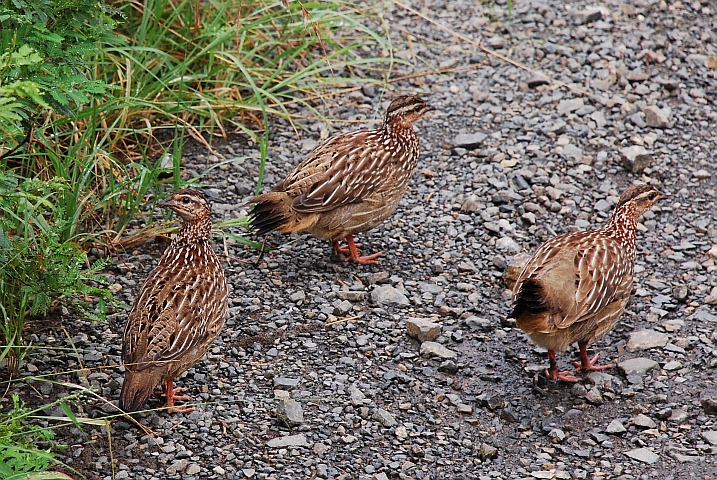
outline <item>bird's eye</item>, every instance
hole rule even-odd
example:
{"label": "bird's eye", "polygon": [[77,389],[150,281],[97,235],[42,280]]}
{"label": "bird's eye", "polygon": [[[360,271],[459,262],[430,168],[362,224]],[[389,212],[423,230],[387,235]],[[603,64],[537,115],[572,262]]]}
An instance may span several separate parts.
{"label": "bird's eye", "polygon": [[648,195],[648,199],[651,201],[655,200],[656,196],[657,196],[656,193],[652,192]]}
{"label": "bird's eye", "polygon": [[187,204],[189,204],[191,200],[190,199],[190,198],[185,196],[185,197],[182,198],[182,203],[186,205]]}
{"label": "bird's eye", "polygon": [[422,107],[421,105],[417,105],[411,110],[415,113],[419,113],[422,109]]}

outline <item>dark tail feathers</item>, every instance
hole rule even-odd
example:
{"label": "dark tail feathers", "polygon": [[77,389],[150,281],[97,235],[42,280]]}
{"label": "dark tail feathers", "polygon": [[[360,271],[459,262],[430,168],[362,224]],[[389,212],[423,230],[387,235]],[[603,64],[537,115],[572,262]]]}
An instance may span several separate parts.
{"label": "dark tail feathers", "polygon": [[544,295],[542,286],[537,280],[529,279],[523,282],[514,303],[513,310],[509,318],[517,318],[527,312],[534,315],[539,314],[548,310],[544,302]]}
{"label": "dark tail feathers", "polygon": [[261,199],[258,196],[259,200],[252,209],[249,214],[250,220],[250,226],[254,229],[258,235],[263,235],[277,229],[287,222],[288,219],[279,202],[268,199]]}

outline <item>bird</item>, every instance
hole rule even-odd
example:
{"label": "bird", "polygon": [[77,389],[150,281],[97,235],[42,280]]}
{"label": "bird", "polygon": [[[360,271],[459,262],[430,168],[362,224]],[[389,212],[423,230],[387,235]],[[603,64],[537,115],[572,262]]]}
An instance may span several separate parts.
{"label": "bird", "polygon": [[224,271],[210,243],[212,225],[211,212],[206,197],[198,189],[184,188],[173,193],[167,200],[158,202],[158,206],[171,209],[181,218],[182,227],[162,256],[157,266],[152,270],[135,299],[127,319],[123,335],[122,356],[125,372],[119,402],[120,408],[126,412],[135,412],[143,406],[158,384],[163,384],[165,406],[170,413],[186,413],[192,411],[192,407],[176,407],[175,400],[189,400],[189,396],[176,394],[186,392],[186,388],[173,388],[173,380],[198,362],[219,334],[224,324],[227,312],[228,288]]}
{"label": "bird", "polygon": [[639,218],[665,196],[651,185],[638,184],[629,187],[622,193],[608,222],[599,229],[568,233],[552,238],[540,246],[524,266],[514,286],[511,319],[537,344],[547,349],[550,365],[545,373],[548,379],[569,382],[579,381],[572,372],[559,371],[554,351],[564,351],[576,341],[580,350],[580,362],[573,362],[577,371],[596,371],[614,367],[611,365],[596,365],[599,353],[588,359],[587,348],[611,330],[623,312],[631,295],[636,255],[636,231]]}
{"label": "bird", "polygon": [[[405,94],[393,99],[387,109],[382,125],[378,129],[356,131],[332,136],[315,149],[269,192],[254,197],[249,201],[255,205],[250,212],[250,226],[261,236],[275,229],[285,234],[306,231],[319,238],[331,240],[334,254],[348,255],[342,259],[364,265],[380,263],[376,260],[383,252],[360,256],[352,235],[375,228],[394,212],[407,189],[410,178],[415,170],[419,156],[419,138],[412,125],[433,108],[416,95]],[[346,238],[346,246],[340,245],[340,240]]]}

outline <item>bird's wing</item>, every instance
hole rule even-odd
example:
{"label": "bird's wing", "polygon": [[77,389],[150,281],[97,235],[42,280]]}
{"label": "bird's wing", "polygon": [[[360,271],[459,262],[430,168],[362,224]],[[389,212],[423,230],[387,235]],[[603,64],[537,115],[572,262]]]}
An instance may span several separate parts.
{"label": "bird's wing", "polygon": [[632,269],[622,257],[622,251],[615,242],[608,239],[601,239],[591,238],[589,242],[582,242],[577,249],[574,259],[575,283],[575,301],[577,308],[575,312],[565,316],[557,325],[560,328],[591,318],[609,304],[628,295],[631,283],[624,280],[628,277],[632,278]]}
{"label": "bird's wing", "polygon": [[333,137],[318,147],[282,181],[277,186],[274,190],[282,190],[294,198],[292,205],[296,211],[304,213],[314,213],[330,211],[345,205],[361,202],[376,186],[386,181],[381,175],[382,169],[378,165],[387,159],[377,154],[379,150],[377,140],[373,132],[365,130]]}
{"label": "bird's wing", "polygon": [[[191,275],[188,271],[185,278],[173,278],[172,285],[162,278],[172,277],[157,268],[148,278],[128,319],[123,342],[123,359],[124,363],[147,364],[157,364],[178,359],[207,342],[210,335],[207,319],[216,314],[213,310],[218,302],[205,302],[198,300],[198,296],[214,293],[207,291],[207,284],[213,284],[205,275]],[[208,308],[213,311],[203,311]]]}

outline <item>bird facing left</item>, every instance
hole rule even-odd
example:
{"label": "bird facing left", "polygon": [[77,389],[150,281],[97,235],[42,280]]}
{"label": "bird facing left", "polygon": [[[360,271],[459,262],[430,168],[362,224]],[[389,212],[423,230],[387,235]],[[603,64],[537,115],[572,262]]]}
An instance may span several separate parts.
{"label": "bird facing left", "polygon": [[155,269],[150,273],[135,300],[128,316],[123,338],[122,361],[126,369],[119,402],[120,408],[128,412],[139,411],[159,384],[163,385],[165,404],[169,412],[192,412],[192,407],[175,407],[175,400],[189,400],[189,396],[176,394],[187,390],[183,388],[173,389],[173,380],[200,361],[223,327],[226,318],[228,290],[225,274],[219,260],[210,243],[212,226],[211,213],[206,197],[197,189],[185,188],[173,193],[169,199],[157,203],[160,207],[169,208],[182,218],[181,229],[164,253]]}

